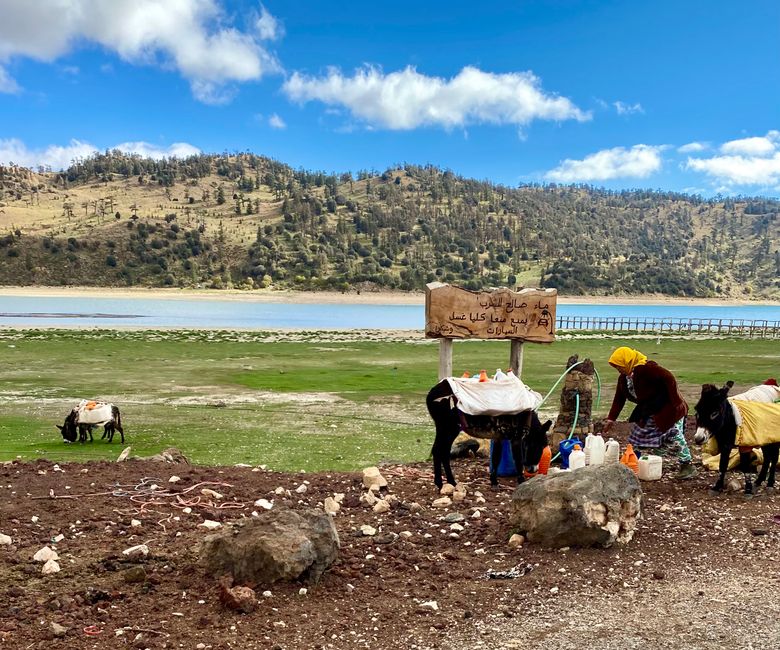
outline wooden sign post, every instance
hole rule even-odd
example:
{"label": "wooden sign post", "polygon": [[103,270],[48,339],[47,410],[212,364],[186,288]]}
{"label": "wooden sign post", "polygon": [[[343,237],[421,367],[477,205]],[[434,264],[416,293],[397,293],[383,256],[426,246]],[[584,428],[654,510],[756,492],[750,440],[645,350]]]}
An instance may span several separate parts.
{"label": "wooden sign post", "polygon": [[550,343],[555,340],[557,289],[524,289],[516,293],[504,287],[493,291],[475,292],[435,282],[426,285],[425,334],[427,338],[440,338],[439,379],[452,375],[452,339],[478,338],[483,339],[510,339],[511,345],[509,365],[520,378],[522,370],[524,341]]}

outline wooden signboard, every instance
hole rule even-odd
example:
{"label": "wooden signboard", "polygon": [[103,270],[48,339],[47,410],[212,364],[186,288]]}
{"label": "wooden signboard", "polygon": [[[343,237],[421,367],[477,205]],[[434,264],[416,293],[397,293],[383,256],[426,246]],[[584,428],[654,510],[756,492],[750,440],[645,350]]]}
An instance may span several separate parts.
{"label": "wooden signboard", "polygon": [[555,339],[557,289],[524,289],[516,293],[504,287],[493,291],[475,292],[436,282],[426,285],[426,338],[445,338],[516,339],[541,343],[552,343]]}

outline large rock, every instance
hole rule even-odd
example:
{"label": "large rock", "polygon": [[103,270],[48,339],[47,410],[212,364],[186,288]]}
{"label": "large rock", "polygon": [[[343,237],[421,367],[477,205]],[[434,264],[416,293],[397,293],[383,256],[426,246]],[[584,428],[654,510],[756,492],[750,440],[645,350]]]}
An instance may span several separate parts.
{"label": "large rock", "polygon": [[536,477],[518,486],[512,498],[511,522],[517,531],[524,533],[529,541],[552,547],[577,546],[611,546],[614,542],[627,543],[632,539],[642,507],[642,492],[638,478],[631,470],[620,464],[587,467],[546,477]]}
{"label": "large rock", "polygon": [[259,516],[232,524],[222,532],[206,537],[201,547],[201,561],[209,572],[215,576],[232,575],[236,584],[261,583],[272,583],[279,580],[289,580],[304,579],[315,583],[338,556],[339,538],[331,517],[326,514],[314,511],[295,511],[285,508],[260,512]]}

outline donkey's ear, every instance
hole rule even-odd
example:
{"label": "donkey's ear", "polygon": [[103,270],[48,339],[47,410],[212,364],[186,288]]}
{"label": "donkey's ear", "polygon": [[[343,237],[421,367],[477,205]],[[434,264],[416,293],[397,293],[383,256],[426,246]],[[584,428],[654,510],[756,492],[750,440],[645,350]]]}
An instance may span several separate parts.
{"label": "donkey's ear", "polygon": [[59,429],[62,432],[64,428],[64,426],[55,424],[55,427]]}
{"label": "donkey's ear", "polygon": [[554,422],[550,419],[543,424],[542,427],[543,432],[547,433]]}
{"label": "donkey's ear", "polygon": [[729,390],[734,386],[734,382],[730,380],[725,383],[725,384],[722,390],[722,391],[724,395],[728,394]]}

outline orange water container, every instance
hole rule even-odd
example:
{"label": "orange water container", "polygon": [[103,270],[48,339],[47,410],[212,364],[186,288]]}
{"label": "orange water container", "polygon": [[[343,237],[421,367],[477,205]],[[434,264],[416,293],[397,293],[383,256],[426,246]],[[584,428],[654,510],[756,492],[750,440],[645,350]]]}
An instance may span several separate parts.
{"label": "orange water container", "polygon": [[620,462],[625,465],[630,469],[636,474],[638,475],[639,471],[639,466],[638,459],[635,453],[631,444],[629,443],[626,448],[625,452],[621,458]]}
{"label": "orange water container", "polygon": [[480,371],[479,378],[479,382],[485,382],[489,381],[488,375],[484,369]]}
{"label": "orange water container", "polygon": [[543,475],[547,475],[550,467],[552,453],[549,445],[544,448],[540,461],[538,469],[538,473]]}
{"label": "orange water container", "polygon": [[470,378],[471,376],[469,372],[468,371],[464,371],[463,375],[462,373],[462,378]]}

